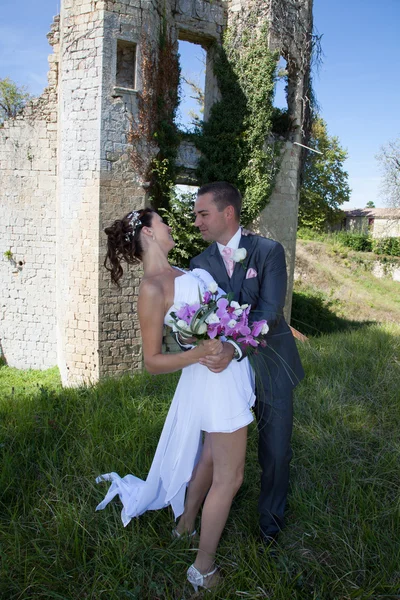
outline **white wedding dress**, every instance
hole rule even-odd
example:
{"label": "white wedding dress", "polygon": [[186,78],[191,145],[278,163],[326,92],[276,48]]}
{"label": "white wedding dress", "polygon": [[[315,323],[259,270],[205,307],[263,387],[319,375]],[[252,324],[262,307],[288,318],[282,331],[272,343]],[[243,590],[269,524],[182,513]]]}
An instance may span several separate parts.
{"label": "white wedding dress", "polygon": [[[145,481],[129,474],[122,478],[116,473],[103,474],[95,482],[106,481],[112,482],[107,494],[96,510],[102,509],[118,494],[123,506],[121,517],[125,527],[133,517],[138,516],[148,510],[155,510],[171,505],[176,519],[183,513],[186,488],[199,457],[202,445],[202,431],[211,432],[232,432],[249,424],[253,419],[251,408],[255,402],[254,387],[254,375],[247,358],[239,362],[232,361],[226,369],[218,374],[197,363],[183,369],[159,441],[149,473]],[[174,306],[184,303],[194,304],[199,298],[199,287],[202,294],[213,279],[209,273],[201,269],[195,269],[175,278]],[[171,307],[164,319],[165,324],[169,325],[169,314],[175,307]]]}

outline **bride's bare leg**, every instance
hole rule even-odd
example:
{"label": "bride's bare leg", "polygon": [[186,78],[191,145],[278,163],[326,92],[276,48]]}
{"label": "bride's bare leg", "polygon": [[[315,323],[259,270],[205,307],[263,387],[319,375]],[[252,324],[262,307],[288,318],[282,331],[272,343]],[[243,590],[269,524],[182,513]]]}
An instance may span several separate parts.
{"label": "bride's bare leg", "polygon": [[178,522],[176,529],[181,534],[185,532],[191,533],[194,529],[195,521],[197,515],[211,485],[213,473],[213,465],[210,438],[210,434],[205,433],[205,437],[201,455],[193,473],[192,478],[189,484],[185,502],[185,506],[184,511]]}
{"label": "bride's bare leg", "polygon": [[212,484],[205,501],[202,513],[201,532],[199,548],[194,565],[203,574],[208,572],[213,568],[215,555],[220,538],[230,511],[232,500],[240,487],[243,480],[247,437],[247,426],[232,433],[209,433],[213,463],[213,475]]}

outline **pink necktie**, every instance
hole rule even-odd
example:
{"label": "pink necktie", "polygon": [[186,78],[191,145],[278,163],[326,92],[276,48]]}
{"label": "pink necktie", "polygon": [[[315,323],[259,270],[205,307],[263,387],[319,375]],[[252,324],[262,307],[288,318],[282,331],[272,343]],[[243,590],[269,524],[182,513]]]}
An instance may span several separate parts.
{"label": "pink necktie", "polygon": [[233,258],[234,251],[233,249],[228,247],[224,247],[222,250],[222,254],[223,258],[229,277],[231,277],[234,269],[234,262],[232,256]]}

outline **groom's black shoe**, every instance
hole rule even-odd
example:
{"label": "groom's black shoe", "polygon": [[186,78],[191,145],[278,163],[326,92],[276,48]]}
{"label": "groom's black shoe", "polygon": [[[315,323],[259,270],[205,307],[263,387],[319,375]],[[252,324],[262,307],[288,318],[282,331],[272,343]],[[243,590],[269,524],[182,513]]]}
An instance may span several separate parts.
{"label": "groom's black shoe", "polygon": [[267,533],[260,528],[260,533],[259,538],[261,543],[259,544],[258,549],[260,555],[268,556],[269,559],[274,559],[278,557],[279,553],[279,547],[277,542],[278,532],[274,533]]}
{"label": "groom's black shoe", "polygon": [[279,533],[280,532],[268,532],[262,529],[260,529],[260,537],[262,542],[267,548],[270,547],[276,548],[277,544],[278,546],[277,540]]}

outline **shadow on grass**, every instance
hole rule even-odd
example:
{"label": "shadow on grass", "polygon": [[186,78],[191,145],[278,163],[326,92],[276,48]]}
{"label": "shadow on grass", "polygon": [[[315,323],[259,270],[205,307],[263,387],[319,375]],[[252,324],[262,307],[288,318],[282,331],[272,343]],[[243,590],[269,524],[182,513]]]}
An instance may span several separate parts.
{"label": "shadow on grass", "polygon": [[[290,507],[285,535],[287,543],[310,557],[315,567],[329,561],[338,576],[342,568],[343,580],[339,583],[340,576],[331,580],[331,587],[323,598],[341,599],[346,588],[358,589],[357,598],[398,598],[398,566],[400,557],[398,544],[399,516],[397,507],[399,467],[400,387],[400,331],[397,325],[375,325],[319,337],[299,347],[307,377],[296,390],[295,421],[293,440],[294,458],[292,465]],[[303,561],[303,576],[309,586],[313,577],[306,577],[307,561]]]}
{"label": "shadow on grass", "polygon": [[359,329],[370,325],[374,323],[373,321],[358,321],[346,319],[337,315],[335,311],[340,310],[341,304],[340,300],[336,299],[330,299],[321,293],[311,294],[303,292],[293,292],[291,320],[291,324],[305,335],[314,337],[320,335]]}
{"label": "shadow on grass", "polygon": [[[37,389],[32,381],[31,396],[19,386],[14,373],[14,395],[0,399],[0,546],[0,599],[67,598],[166,600],[186,599],[185,570],[193,560],[193,548],[169,540],[174,521],[170,510],[150,511],[125,528],[121,526],[120,505],[117,499],[103,513],[94,512],[109,486],[93,483],[96,475],[110,471],[146,477],[179,374],[152,377],[146,374],[107,380],[84,389]],[[248,598],[275,598],[279,600],[304,600],[312,597],[333,600],[355,597],[362,598],[396,597],[398,565],[398,432],[400,428],[399,327],[376,325],[355,331],[322,336],[299,347],[307,376],[296,390],[294,452],[288,526],[282,534],[276,561],[257,551],[257,505],[259,469],[257,461],[257,433],[254,425],[250,428],[245,480],[232,510],[218,552],[218,562],[229,571],[218,598],[234,598],[241,589]]]}

